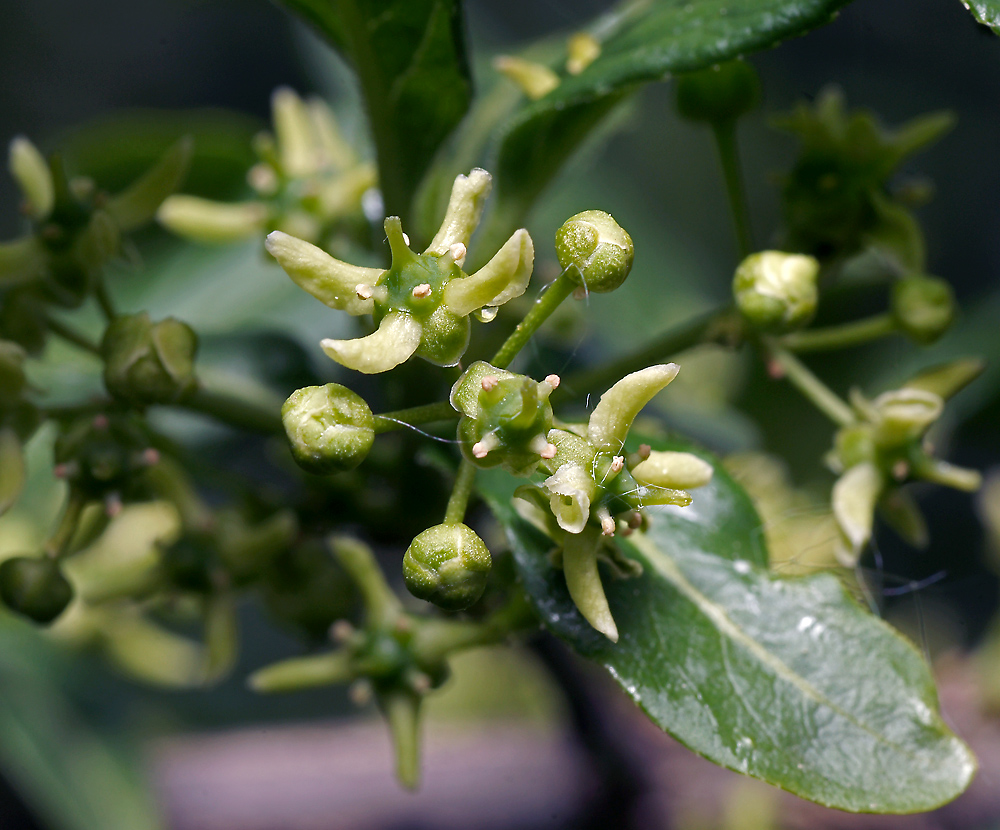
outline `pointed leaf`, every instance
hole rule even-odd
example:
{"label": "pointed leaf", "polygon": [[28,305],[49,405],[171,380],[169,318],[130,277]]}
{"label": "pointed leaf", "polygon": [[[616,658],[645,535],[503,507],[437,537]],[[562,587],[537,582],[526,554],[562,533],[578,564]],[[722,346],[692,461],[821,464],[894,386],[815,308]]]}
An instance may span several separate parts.
{"label": "pointed leaf", "polygon": [[990,27],[995,33],[1000,34],[1000,0],[962,0],[963,4],[973,15],[977,21]]}
{"label": "pointed leaf", "polygon": [[440,145],[465,114],[471,99],[471,78],[465,46],[461,6],[458,0],[279,0],[280,4],[307,20],[347,57],[357,73],[366,103],[379,163],[379,178],[387,213],[401,216],[407,225],[412,195]]}
{"label": "pointed leaf", "polygon": [[523,222],[524,214],[554,175],[585,138],[623,98],[644,83],[668,78],[672,74],[691,71],[776,45],[780,41],[825,23],[850,0],[667,0],[656,2],[624,4],[591,26],[591,33],[601,44],[601,53],[576,76],[560,69],[561,83],[555,90],[536,101],[526,101],[505,132],[494,167],[497,178],[496,228],[491,228],[490,242],[505,238]]}
{"label": "pointed leaf", "polygon": [[[763,554],[760,524],[741,491],[716,464],[715,477],[688,508],[657,508],[650,516],[649,530],[618,541],[621,552],[643,565],[641,577],[616,580],[603,573],[608,599],[621,637],[616,645],[591,628],[572,604],[561,572],[553,567],[548,556],[552,541],[512,510],[508,482],[493,473],[480,476],[489,503],[506,530],[522,582],[544,623],[582,655],[602,664],[655,723],[690,748],[717,764],[771,783],[817,803],[852,811],[905,813],[931,809],[957,796],[969,783],[976,767],[973,756],[940,719],[931,673],[914,646],[854,602],[834,576],[826,574],[794,579],[776,579],[747,554]],[[655,449],[692,450],[680,442],[654,442]]]}

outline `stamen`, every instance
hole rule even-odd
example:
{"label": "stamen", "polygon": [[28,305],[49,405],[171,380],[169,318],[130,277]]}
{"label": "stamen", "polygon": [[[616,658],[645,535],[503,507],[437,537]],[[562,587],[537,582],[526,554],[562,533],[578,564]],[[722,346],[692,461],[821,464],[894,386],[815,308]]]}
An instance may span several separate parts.
{"label": "stamen", "polygon": [[557,452],[557,446],[551,443],[547,443],[546,446],[539,454],[543,459],[550,459],[554,458]]}
{"label": "stamen", "polygon": [[453,259],[457,265],[461,266],[463,265],[467,255],[467,247],[464,243],[458,242],[450,246],[449,251]]}
{"label": "stamen", "polygon": [[373,294],[372,286],[365,284],[358,284],[355,289],[356,294],[359,299],[366,300],[372,298]]}
{"label": "stamen", "polygon": [[489,375],[482,378],[481,384],[483,391],[491,391],[498,385],[499,379],[495,376],[489,376]]}
{"label": "stamen", "polygon": [[424,283],[415,287],[412,292],[413,298],[418,299],[429,297],[431,295],[432,291],[430,284]]}
{"label": "stamen", "polygon": [[549,374],[544,378],[544,382],[550,385],[553,390],[559,387],[561,380],[560,376],[553,374]]}
{"label": "stamen", "polygon": [[619,472],[624,468],[625,460],[624,456],[614,456],[611,463],[610,468],[611,472],[615,473]]}
{"label": "stamen", "polygon": [[342,619],[335,622],[331,627],[330,632],[330,636],[333,641],[339,643],[346,643],[355,635],[355,627],[347,619]]}
{"label": "stamen", "polygon": [[908,477],[910,470],[909,464],[904,460],[899,460],[892,466],[892,476],[898,481],[903,481]]}
{"label": "stamen", "polygon": [[500,443],[499,439],[496,434],[491,432],[484,436],[483,439],[473,445],[472,450],[473,457],[481,459],[485,458],[491,450],[495,449]]}
{"label": "stamen", "polygon": [[401,234],[405,243],[408,247],[410,244],[410,240],[407,234],[405,232]]}
{"label": "stamen", "polygon": [[651,446],[647,444],[641,444],[637,450],[637,454],[644,460],[649,458],[651,454],[652,450]]}

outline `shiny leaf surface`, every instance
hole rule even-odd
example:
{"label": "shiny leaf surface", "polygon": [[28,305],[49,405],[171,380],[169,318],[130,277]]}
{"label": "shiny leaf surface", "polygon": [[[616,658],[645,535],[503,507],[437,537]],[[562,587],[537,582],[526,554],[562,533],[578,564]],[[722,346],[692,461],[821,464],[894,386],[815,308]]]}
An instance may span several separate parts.
{"label": "shiny leaf surface", "polygon": [[587,135],[622,98],[646,82],[662,80],[676,73],[691,71],[767,48],[828,22],[849,0],[642,0],[624,4],[591,27],[591,32],[601,44],[601,55],[576,76],[560,70],[561,84],[552,92],[535,102],[526,102],[505,132],[495,167],[497,175],[497,238],[504,238],[522,222],[523,215],[565,161]]}
{"label": "shiny leaf surface", "polygon": [[990,27],[995,32],[1000,34],[1000,1],[996,0],[963,0],[963,4],[973,15],[979,22]]}
{"label": "shiny leaf surface", "polygon": [[[618,541],[621,550],[644,566],[641,578],[614,580],[604,573],[606,590],[621,638],[616,646],[588,626],[569,599],[562,573],[550,565],[551,540],[519,517],[510,505],[509,486],[500,476],[483,476],[489,503],[506,530],[524,586],[546,625],[584,656],[602,664],[655,723],[691,749],[718,764],[768,782],[818,803],[850,811],[904,813],[931,809],[957,796],[969,783],[976,767],[973,756],[940,719],[931,673],[916,649],[894,630],[855,603],[832,574],[779,580],[763,568],[759,521],[748,521],[742,491],[718,472],[714,484],[693,492],[694,502],[690,508],[663,507],[651,516],[649,532]],[[681,444],[659,442],[657,449],[691,449]]]}

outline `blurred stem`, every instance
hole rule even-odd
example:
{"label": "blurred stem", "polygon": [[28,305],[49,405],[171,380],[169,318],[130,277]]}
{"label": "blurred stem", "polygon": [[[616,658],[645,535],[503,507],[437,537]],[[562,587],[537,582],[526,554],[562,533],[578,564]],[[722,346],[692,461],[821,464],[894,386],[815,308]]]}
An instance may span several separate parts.
{"label": "blurred stem", "polygon": [[532,308],[511,334],[489,362],[497,368],[507,368],[532,336],[565,299],[569,297],[578,286],[565,270],[539,297]]}
{"label": "blurred stem", "polygon": [[739,251],[741,260],[753,252],[752,234],[739,154],[736,130],[737,120],[731,119],[712,124],[713,131],[721,165],[734,226]]}
{"label": "blurred stem", "polygon": [[44,550],[48,555],[58,559],[66,556],[69,552],[70,545],[78,527],[80,519],[86,500],[82,493],[71,488],[66,505],[58,526],[44,546]]}
{"label": "blurred stem", "polygon": [[270,403],[262,399],[261,395],[248,395],[229,388],[225,390],[214,388],[203,380],[197,390],[177,406],[206,415],[235,428],[266,434],[280,434],[283,430],[280,414],[280,403]]}
{"label": "blurred stem", "polygon": [[794,352],[828,351],[852,347],[896,333],[897,327],[895,320],[889,312],[864,319],[840,325],[791,333],[778,340],[782,347]]}
{"label": "blurred stem", "polygon": [[378,414],[374,415],[374,432],[381,433],[395,430],[408,426],[457,418],[459,414],[446,400],[441,402]]}
{"label": "blurred stem", "polygon": [[103,274],[98,277],[95,288],[95,296],[99,307],[107,322],[112,322],[117,316],[113,301],[108,290]]}
{"label": "blurred stem", "polygon": [[60,321],[55,318],[47,316],[45,322],[46,327],[55,335],[85,351],[100,357],[101,355],[101,350],[99,345],[71,326]]}
{"label": "blurred stem", "polygon": [[459,523],[463,521],[471,494],[473,490],[477,468],[467,460],[463,458],[460,465],[446,509],[444,520],[445,524]]}
{"label": "blurred stem", "polygon": [[732,315],[731,307],[724,307],[695,317],[668,330],[648,344],[635,351],[593,368],[574,373],[565,378],[554,394],[559,397],[576,392],[596,390],[608,386],[626,375],[659,362],[675,354],[705,342],[715,340],[718,333],[725,328]]}
{"label": "blurred stem", "polygon": [[772,341],[765,341],[765,347],[771,360],[780,368],[782,375],[822,412],[840,426],[846,426],[854,422],[855,418],[851,408],[790,352],[778,346]]}

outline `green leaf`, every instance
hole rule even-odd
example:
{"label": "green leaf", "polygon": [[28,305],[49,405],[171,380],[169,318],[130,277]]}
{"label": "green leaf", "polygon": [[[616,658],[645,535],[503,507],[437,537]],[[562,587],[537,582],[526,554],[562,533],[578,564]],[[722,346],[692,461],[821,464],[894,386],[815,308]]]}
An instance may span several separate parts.
{"label": "green leaf", "polygon": [[691,71],[766,48],[828,22],[847,0],[637,0],[602,18],[590,30],[601,43],[601,55],[576,76],[561,72],[561,85],[538,101],[526,103],[510,124],[502,138],[494,171],[497,175],[497,228],[490,233],[490,239],[503,239],[522,222],[525,212],[583,139],[620,100],[647,82],[666,79],[672,74]]}
{"label": "green leaf", "polygon": [[973,15],[977,21],[990,27],[995,33],[1000,34],[1000,0],[962,0],[963,4]]}
{"label": "green leaf", "polygon": [[463,117],[471,102],[472,86],[464,38],[460,0],[278,0],[283,6],[299,14],[316,28],[349,59],[357,73],[365,100],[379,163],[379,178],[387,213],[401,216],[407,224],[412,197],[438,148]]}
{"label": "green leaf", "polygon": [[[619,541],[620,550],[643,565],[642,577],[617,580],[604,576],[609,602],[619,628],[620,642],[612,644],[583,621],[570,599],[561,572],[550,565],[551,540],[519,517],[510,504],[510,484],[498,475],[482,476],[490,505],[507,532],[521,580],[544,623],[582,655],[602,664],[656,724],[693,750],[716,763],[773,784],[818,803],[850,811],[900,813],[929,810],[956,797],[968,785],[975,770],[975,758],[941,721],[931,674],[916,649],[890,627],[856,604],[831,574],[780,580],[762,568],[760,533],[759,521],[748,522],[741,490],[717,473],[718,477],[710,487],[693,491],[694,503],[688,508],[661,508],[650,516],[650,530]],[[677,443],[658,442],[657,449],[691,449]]]}
{"label": "green leaf", "polygon": [[24,458],[19,438],[13,429],[0,429],[0,515],[4,514],[16,501],[23,489],[25,483],[26,473]]}

